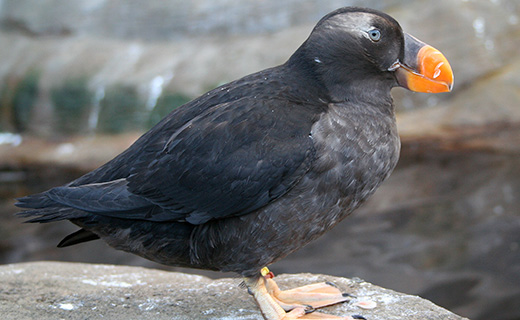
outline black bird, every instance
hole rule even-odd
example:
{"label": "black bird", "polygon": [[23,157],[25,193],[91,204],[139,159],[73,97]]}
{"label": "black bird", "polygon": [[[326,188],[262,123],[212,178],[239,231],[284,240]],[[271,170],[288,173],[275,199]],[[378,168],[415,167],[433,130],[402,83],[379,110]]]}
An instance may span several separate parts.
{"label": "black bird", "polygon": [[340,291],[326,284],[318,284],[281,292],[273,280],[261,274],[262,268],[282,258],[323,234],[348,215],[370,196],[396,165],[400,147],[390,90],[398,85],[419,92],[444,92],[452,90],[453,76],[448,62],[440,52],[403,32],[398,22],[388,15],[374,10],[346,7],[330,13],[319,21],[308,38],[284,64],[252,74],[214,89],[173,111],[120,155],[99,168],[65,185],[19,199],[17,206],[27,209],[19,215],[33,218],[28,222],[46,222],[69,220],[82,229],[64,238],[58,246],[63,247],[100,238],[116,249],[127,251],[166,265],[236,272],[243,276],[246,284],[266,319],[317,318],[335,318],[317,312],[309,314],[315,308],[347,300]]}

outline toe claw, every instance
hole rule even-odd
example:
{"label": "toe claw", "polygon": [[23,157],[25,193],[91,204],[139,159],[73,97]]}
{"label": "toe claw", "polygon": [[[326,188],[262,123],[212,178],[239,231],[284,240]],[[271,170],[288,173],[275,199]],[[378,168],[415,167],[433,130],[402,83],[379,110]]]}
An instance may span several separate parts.
{"label": "toe claw", "polygon": [[352,315],[352,318],[355,319],[363,320],[367,320],[366,318],[360,315]]}
{"label": "toe claw", "polygon": [[325,283],[330,286],[337,288],[339,287],[334,283],[329,281],[327,281],[325,282]]}
{"label": "toe claw", "polygon": [[307,314],[312,313],[316,311],[316,309],[310,305],[305,305],[305,314]]}

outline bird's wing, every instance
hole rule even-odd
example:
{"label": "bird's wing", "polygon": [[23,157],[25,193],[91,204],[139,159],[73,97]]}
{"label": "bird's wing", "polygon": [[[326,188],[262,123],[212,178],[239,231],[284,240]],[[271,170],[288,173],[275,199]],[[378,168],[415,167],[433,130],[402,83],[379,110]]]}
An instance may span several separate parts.
{"label": "bird's wing", "polygon": [[282,100],[257,100],[252,97],[216,105],[186,123],[172,134],[160,150],[146,150],[132,169],[128,181],[128,190],[133,194],[142,197],[176,216],[183,215],[185,221],[195,224],[200,224],[210,220],[246,214],[265,205],[286,193],[309,170],[315,155],[310,133],[312,124],[316,119],[314,110]]}
{"label": "bird's wing", "polygon": [[25,216],[41,216],[30,221],[43,221],[76,218],[85,212],[126,219],[138,219],[154,221],[186,221],[193,224],[201,224],[210,220],[247,214],[282,196],[303,177],[313,163],[315,152],[310,134],[312,125],[318,118],[321,112],[319,107],[310,104],[294,103],[280,99],[257,99],[253,96],[213,105],[182,124],[170,119],[155,127],[122,154],[104,166],[65,186],[54,188],[46,192],[19,199],[18,206],[30,209],[21,214]]}

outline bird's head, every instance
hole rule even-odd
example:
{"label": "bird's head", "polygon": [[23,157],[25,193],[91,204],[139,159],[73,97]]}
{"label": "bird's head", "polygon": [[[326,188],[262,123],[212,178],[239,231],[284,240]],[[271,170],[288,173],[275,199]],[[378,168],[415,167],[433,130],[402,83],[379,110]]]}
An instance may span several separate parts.
{"label": "bird's head", "polygon": [[312,72],[325,87],[333,100],[347,100],[353,97],[362,97],[366,95],[389,95],[391,87],[400,86],[413,91],[434,93],[451,91],[453,83],[453,74],[447,59],[436,49],[403,32],[397,21],[388,15],[374,10],[359,8],[345,7],[330,13],[320,20],[306,41],[289,61],[297,62]]}

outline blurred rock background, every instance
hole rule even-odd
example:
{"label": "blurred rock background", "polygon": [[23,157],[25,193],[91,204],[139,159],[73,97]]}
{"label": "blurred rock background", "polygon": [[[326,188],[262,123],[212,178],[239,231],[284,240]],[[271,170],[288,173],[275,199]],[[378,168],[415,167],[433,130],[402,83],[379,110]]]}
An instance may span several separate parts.
{"label": "blurred rock background", "polygon": [[393,90],[403,145],[400,163],[391,177],[365,206],[319,240],[273,266],[274,273],[312,272],[351,277],[356,276],[381,286],[421,296],[471,319],[519,320],[520,313],[520,4],[517,0],[361,1],[317,0],[196,0],[192,1],[42,0],[0,0],[0,263],[42,260],[56,260],[139,265],[159,268],[164,267],[106,247],[103,243],[95,242],[58,250],[54,244],[75,228],[68,223],[45,225],[23,225],[14,216],[13,198],[62,184],[103,163],[124,149],[141,133],[174,108],[216,86],[261,69],[283,63],[305,39],[316,22],[326,13],[344,5],[367,6],[385,11],[395,17],[406,31],[441,50],[451,63],[455,74],[455,87],[453,93],[434,95],[412,93],[399,89]]}

